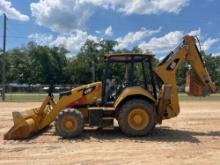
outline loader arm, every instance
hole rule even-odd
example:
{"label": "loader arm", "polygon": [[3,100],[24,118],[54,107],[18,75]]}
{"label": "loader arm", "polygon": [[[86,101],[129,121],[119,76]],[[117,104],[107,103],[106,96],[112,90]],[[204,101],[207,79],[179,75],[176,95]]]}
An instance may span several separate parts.
{"label": "loader arm", "polygon": [[171,85],[172,88],[170,96],[170,103],[166,108],[166,113],[164,114],[164,118],[171,118],[178,115],[180,110],[179,106],[178,91],[176,81],[176,77],[177,71],[181,63],[185,61],[189,63],[191,65],[193,72],[194,70],[194,75],[190,74],[189,76],[195,76],[190,78],[196,80],[196,81],[191,82],[191,85],[195,85],[196,86],[203,91],[199,93],[199,91],[194,90],[192,94],[191,88],[187,85],[187,91],[186,91],[189,95],[200,96],[205,96],[211,93],[212,93],[216,92],[217,88],[211,79],[205,65],[200,53],[197,47],[195,38],[191,36],[185,36],[182,43],[172,52],[166,57],[164,59],[155,69],[154,71],[156,75],[156,76],[159,80],[159,86],[160,90],[162,90],[162,86],[165,85]]}
{"label": "loader arm", "polygon": [[21,112],[13,112],[13,114],[14,126],[4,135],[4,139],[10,140],[13,139],[22,139],[27,138],[31,136],[35,133],[50,125],[55,119],[58,113],[63,110],[65,109],[72,108],[76,105],[82,104],[86,105],[88,104],[92,104],[96,103],[97,100],[101,98],[101,94],[102,84],[101,82],[96,82],[87,85],[83,85],[72,89],[71,91],[65,92],[61,94],[59,99],[56,103],[53,99],[52,95],[47,96],[40,107],[29,110],[28,110]]}

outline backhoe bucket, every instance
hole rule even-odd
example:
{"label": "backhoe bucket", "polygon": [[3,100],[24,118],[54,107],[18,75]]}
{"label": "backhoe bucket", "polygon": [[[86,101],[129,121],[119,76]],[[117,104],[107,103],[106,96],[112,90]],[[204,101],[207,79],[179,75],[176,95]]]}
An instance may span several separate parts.
{"label": "backhoe bucket", "polygon": [[185,91],[188,95],[193,96],[206,96],[210,94],[211,93],[212,93],[210,88],[209,88],[205,86],[204,85],[198,77],[198,76],[194,75],[196,74],[191,71],[188,71],[186,77],[186,82]]}
{"label": "backhoe bucket", "polygon": [[14,112],[12,113],[14,124],[14,126],[4,135],[4,139],[8,140],[23,139],[24,139],[31,136],[33,133],[37,131],[37,126],[39,119],[38,121],[39,116],[37,116],[37,113],[38,109],[34,109],[30,110],[22,112]]}

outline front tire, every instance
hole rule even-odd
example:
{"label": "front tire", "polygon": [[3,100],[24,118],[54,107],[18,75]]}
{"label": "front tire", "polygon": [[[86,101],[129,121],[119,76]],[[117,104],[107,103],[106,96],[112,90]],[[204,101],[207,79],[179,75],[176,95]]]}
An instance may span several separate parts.
{"label": "front tire", "polygon": [[141,136],[146,135],[155,127],[156,123],[156,112],[154,106],[146,101],[142,99],[133,99],[124,103],[120,109],[119,108],[119,113],[118,120],[119,126],[123,133],[133,136]]}
{"label": "front tire", "polygon": [[56,118],[55,123],[56,133],[60,136],[64,138],[73,138],[79,136],[83,130],[84,123],[83,118],[83,116],[81,112],[75,109],[66,109],[66,110],[59,112],[59,113]]}

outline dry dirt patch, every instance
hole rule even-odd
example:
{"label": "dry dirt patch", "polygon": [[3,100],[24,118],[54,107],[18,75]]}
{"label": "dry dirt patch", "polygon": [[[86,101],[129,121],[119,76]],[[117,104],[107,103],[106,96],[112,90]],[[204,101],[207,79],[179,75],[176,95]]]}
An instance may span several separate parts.
{"label": "dry dirt patch", "polygon": [[165,121],[162,126],[158,126],[149,136],[138,138],[127,137],[121,133],[119,129],[116,129],[112,131],[94,130],[85,130],[80,138],[69,140],[64,140],[55,135],[53,125],[43,132],[29,140],[17,141],[7,141],[3,140],[3,135],[12,125],[12,120],[11,111],[22,111],[26,109],[32,108],[40,105],[40,103],[0,103],[0,164],[72,164],[130,164],[170,164],[199,164],[214,164],[218,165],[220,161],[220,101],[186,101],[181,103],[181,114],[176,118]]}

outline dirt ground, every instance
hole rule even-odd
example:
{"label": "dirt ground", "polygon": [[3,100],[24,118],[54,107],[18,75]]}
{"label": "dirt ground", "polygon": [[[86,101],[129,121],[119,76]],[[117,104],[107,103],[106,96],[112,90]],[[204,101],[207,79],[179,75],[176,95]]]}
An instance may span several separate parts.
{"label": "dirt ground", "polygon": [[96,164],[98,165],[109,164],[156,164],[160,165],[181,164],[188,164],[199,165],[203,164],[218,165],[220,164],[220,101],[181,101],[181,114],[176,118],[165,121],[162,126],[157,126],[156,128],[149,136],[138,138],[127,137],[121,133],[119,129],[108,131],[98,130],[100,131],[88,130],[84,131],[81,137],[73,140],[65,140],[60,138],[54,134],[54,127],[52,126],[47,130],[29,140],[17,141],[7,141],[3,140],[3,135],[12,125],[12,120],[11,111],[20,111],[38,106],[41,103],[0,103],[0,164],[28,164],[26,165],[35,164],[76,164],[81,165]]}

